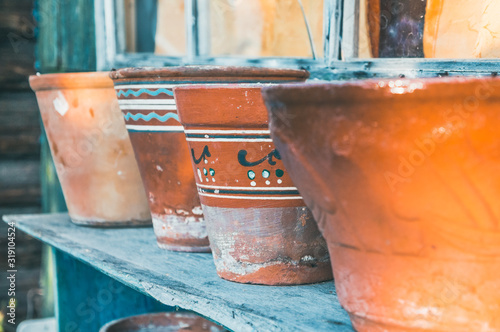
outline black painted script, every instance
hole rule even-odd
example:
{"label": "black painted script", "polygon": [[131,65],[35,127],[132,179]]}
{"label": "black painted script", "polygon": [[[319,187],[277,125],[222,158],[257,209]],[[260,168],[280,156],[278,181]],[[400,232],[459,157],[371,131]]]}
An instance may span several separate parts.
{"label": "black painted script", "polygon": [[281,158],[279,153],[276,149],[272,151],[268,154],[268,155],[257,161],[253,162],[251,162],[246,159],[248,152],[245,150],[240,150],[238,153],[238,160],[241,165],[249,167],[258,165],[266,161],[267,160],[268,161],[270,165],[276,165],[276,161],[272,158],[276,158],[277,160],[281,160]]}
{"label": "black painted script", "polygon": [[203,150],[201,156],[198,158],[195,157],[195,154],[194,149],[191,149],[192,157],[195,164],[199,164],[202,160],[206,160],[206,157],[211,157],[211,153],[210,153],[207,145],[206,145]]}

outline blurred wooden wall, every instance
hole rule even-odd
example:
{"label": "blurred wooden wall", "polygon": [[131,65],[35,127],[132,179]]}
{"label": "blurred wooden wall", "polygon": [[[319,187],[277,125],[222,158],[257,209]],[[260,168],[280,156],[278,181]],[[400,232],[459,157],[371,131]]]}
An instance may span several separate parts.
{"label": "blurred wooden wall", "polygon": [[[28,76],[34,73],[35,25],[32,13],[33,0],[0,0],[0,214],[29,213],[41,212],[40,165],[40,127],[37,103],[34,94],[28,86]],[[17,302],[16,323],[27,317],[38,317],[39,294],[38,296],[41,252],[41,243],[18,231],[16,232],[17,284],[16,298]],[[7,263],[6,255],[7,241],[7,225],[1,221],[0,226],[0,247],[2,251],[0,263],[0,302],[3,313],[5,310],[8,285],[6,277]],[[4,331],[16,331],[10,324],[4,324]]]}

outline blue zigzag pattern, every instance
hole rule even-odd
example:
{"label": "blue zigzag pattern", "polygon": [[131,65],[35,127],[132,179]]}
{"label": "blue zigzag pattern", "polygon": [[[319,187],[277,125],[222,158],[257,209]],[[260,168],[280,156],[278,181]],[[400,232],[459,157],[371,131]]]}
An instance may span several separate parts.
{"label": "blue zigzag pattern", "polygon": [[165,122],[170,119],[173,119],[179,122],[178,114],[170,112],[162,116],[161,116],[154,112],[152,112],[148,114],[142,114],[140,113],[132,114],[128,111],[124,116],[125,120],[127,121],[131,119],[135,121],[137,121],[140,119],[150,122],[149,121],[154,118],[162,122]]}
{"label": "blue zigzag pattern", "polygon": [[162,88],[155,90],[151,90],[143,88],[142,88],[137,91],[134,91],[130,89],[125,91],[124,90],[120,90],[116,93],[118,97],[122,96],[127,97],[131,95],[137,97],[144,93],[145,93],[152,96],[157,96],[161,93],[164,93],[170,96],[173,96],[173,91],[167,90],[169,89]]}

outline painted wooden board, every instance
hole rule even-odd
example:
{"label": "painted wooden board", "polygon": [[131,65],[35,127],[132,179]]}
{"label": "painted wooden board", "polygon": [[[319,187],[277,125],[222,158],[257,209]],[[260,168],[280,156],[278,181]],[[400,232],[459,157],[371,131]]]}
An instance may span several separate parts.
{"label": "painted wooden board", "polygon": [[166,306],[152,298],[128,287],[88,265],[59,250],[54,249],[56,296],[55,303],[57,324],[60,332],[72,332],[99,331],[102,326],[115,319],[148,313],[174,311],[174,307]]}
{"label": "painted wooden board", "polygon": [[337,299],[333,282],[310,285],[276,287],[240,284],[222,280],[217,276],[211,255],[207,254],[181,253],[162,250],[157,247],[152,228],[99,229],[77,226],[71,223],[67,214],[48,214],[44,215],[30,215],[4,216],[4,221],[12,221],[17,224],[17,228],[88,264],[137,291],[146,294],[167,305],[176,306],[196,312],[235,331],[353,331],[348,315],[341,307]]}

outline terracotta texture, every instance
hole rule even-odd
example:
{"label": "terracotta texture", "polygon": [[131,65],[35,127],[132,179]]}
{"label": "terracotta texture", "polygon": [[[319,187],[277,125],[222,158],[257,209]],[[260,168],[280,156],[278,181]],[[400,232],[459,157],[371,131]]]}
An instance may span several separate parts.
{"label": "terracotta texture", "polygon": [[199,332],[222,332],[227,330],[220,326],[204,318],[193,313],[183,312],[168,312],[164,313],[155,313],[139,315],[116,320],[104,325],[100,330],[100,332],[180,332],[184,331]]}
{"label": "terracotta texture", "polygon": [[266,88],[263,93],[270,113],[270,125],[274,141],[292,178],[303,195],[328,243],[333,265],[337,293],[358,331],[500,331],[500,235],[499,231],[500,205],[496,203],[500,198],[500,153],[499,125],[500,79],[444,79],[377,81],[315,85],[286,86]]}
{"label": "terracotta texture", "polygon": [[245,283],[272,284],[280,285],[310,283],[328,280],[332,277],[326,244],[319,232],[310,212],[290,179],[270,138],[266,110],[261,97],[261,85],[242,85],[233,84],[209,86],[203,85],[176,88],[175,93],[180,119],[185,128],[186,138],[190,147],[197,187],[207,222],[208,233],[218,275],[225,279]]}
{"label": "terracotta texture", "polygon": [[[189,66],[189,67],[151,68],[126,68],[111,73],[119,101],[127,126],[149,200],[158,245],[162,248],[173,250],[206,252],[210,250],[208,238],[191,166],[190,154],[182,126],[179,122],[172,90],[176,85],[198,83],[279,81],[292,80],[290,72],[281,70],[264,71],[254,68],[208,67]],[[295,75],[299,74],[306,78],[307,72],[292,71]]]}
{"label": "terracotta texture", "polygon": [[71,219],[75,223],[85,225],[104,226],[151,225],[151,217],[139,172],[129,139],[113,88],[113,84],[107,73],[69,73],[65,74],[49,74],[30,77],[30,84],[36,94],[43,122],[58,175]]}

